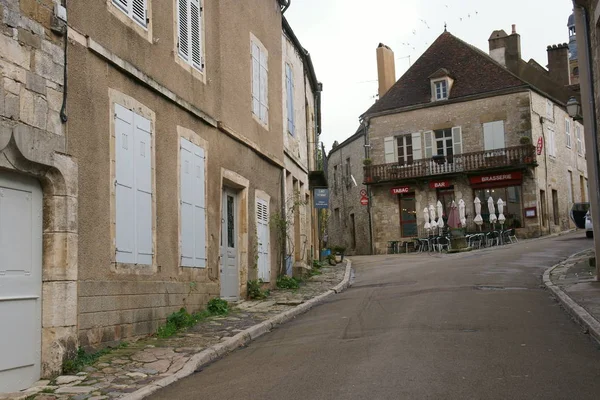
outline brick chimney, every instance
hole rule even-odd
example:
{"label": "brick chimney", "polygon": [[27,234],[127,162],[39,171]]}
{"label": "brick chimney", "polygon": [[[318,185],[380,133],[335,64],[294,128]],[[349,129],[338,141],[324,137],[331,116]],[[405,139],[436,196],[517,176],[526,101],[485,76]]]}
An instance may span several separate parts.
{"label": "brick chimney", "polygon": [[488,40],[489,46],[489,53],[491,57],[509,70],[515,74],[518,70],[521,57],[521,51],[520,36],[516,31],[516,25],[512,24],[512,33],[509,35],[503,30],[497,30],[493,32]]}
{"label": "brick chimney", "polygon": [[393,86],[396,81],[395,72],[395,60],[393,51],[387,46],[381,43],[380,43],[376,51],[377,57],[378,80],[379,84],[379,89],[378,93],[380,98]]}
{"label": "brick chimney", "polygon": [[548,69],[550,74],[550,78],[561,85],[565,86],[570,85],[569,51],[569,46],[566,42],[562,44],[549,46],[547,47],[548,65]]}

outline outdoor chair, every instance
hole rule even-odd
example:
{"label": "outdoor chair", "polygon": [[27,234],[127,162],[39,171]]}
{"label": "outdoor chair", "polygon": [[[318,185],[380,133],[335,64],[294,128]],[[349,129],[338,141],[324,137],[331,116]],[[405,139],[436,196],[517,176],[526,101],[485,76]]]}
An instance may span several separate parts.
{"label": "outdoor chair", "polygon": [[512,245],[512,243],[516,243],[519,241],[518,240],[515,233],[515,229],[513,228],[510,229],[503,232],[503,236],[504,242],[505,244],[510,242]]}
{"label": "outdoor chair", "polygon": [[448,238],[444,237],[438,237],[437,240],[437,250],[441,253],[444,248],[447,250],[445,251],[449,251],[450,247],[450,241]]}
{"label": "outdoor chair", "polygon": [[430,247],[430,240],[427,238],[419,238],[418,240],[420,245],[419,248],[419,252],[428,251],[429,251]]}
{"label": "outdoor chair", "polygon": [[472,234],[474,235],[469,235],[467,238],[467,242],[469,247],[476,248],[480,249],[483,241],[483,235],[481,234]]}
{"label": "outdoor chair", "polygon": [[491,231],[493,232],[488,232],[486,235],[486,245],[489,246],[499,245],[500,242],[499,233],[495,231]]}

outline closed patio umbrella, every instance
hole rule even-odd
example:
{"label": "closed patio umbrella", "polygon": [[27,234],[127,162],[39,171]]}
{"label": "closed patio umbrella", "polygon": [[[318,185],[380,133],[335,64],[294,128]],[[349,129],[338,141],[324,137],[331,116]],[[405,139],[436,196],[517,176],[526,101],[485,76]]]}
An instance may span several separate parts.
{"label": "closed patio umbrella", "polygon": [[437,207],[438,221],[437,220],[438,227],[440,230],[443,229],[444,225],[443,216],[443,206],[441,202],[441,201],[438,200],[436,207]]}
{"label": "closed patio umbrella", "polygon": [[431,228],[430,221],[429,210],[426,206],[423,211],[423,214],[425,222],[424,227],[426,231],[429,231]]}
{"label": "closed patio umbrella", "polygon": [[448,226],[455,229],[459,227],[460,223],[459,212],[455,201],[452,201],[450,210],[448,218]]}
{"label": "closed patio umbrella", "polygon": [[489,218],[489,222],[492,224],[496,222],[497,220],[494,202],[492,197],[490,196],[488,200],[488,207],[490,215]]}
{"label": "closed patio umbrella", "polygon": [[458,207],[459,211],[459,215],[461,227],[466,227],[465,205],[465,203],[463,199],[460,199],[459,202]]}
{"label": "closed patio umbrella", "polygon": [[429,210],[430,218],[431,222],[430,223],[431,229],[435,229],[437,226],[436,217],[436,213],[435,208],[431,203],[429,206]]}
{"label": "closed patio umbrella", "polygon": [[500,197],[497,202],[498,208],[498,214],[499,212],[498,218],[498,222],[503,226],[504,223],[506,219],[503,213],[504,203],[502,199]]}
{"label": "closed patio umbrella", "polygon": [[475,207],[475,211],[476,215],[474,219],[474,223],[480,227],[483,223],[483,219],[481,215],[481,200],[477,197],[476,196],[474,201]]}

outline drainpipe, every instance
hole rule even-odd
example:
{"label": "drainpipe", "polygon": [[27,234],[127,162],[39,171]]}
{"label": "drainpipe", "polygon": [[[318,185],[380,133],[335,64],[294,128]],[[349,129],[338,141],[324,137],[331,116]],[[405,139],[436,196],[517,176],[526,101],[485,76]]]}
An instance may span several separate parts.
{"label": "drainpipe", "polygon": [[[372,213],[371,205],[372,199],[371,186],[367,184],[367,196],[368,200],[367,209],[368,219],[369,239],[371,254],[375,254],[375,251],[373,239]],[[367,118],[365,118],[360,122],[362,122],[364,135],[364,159],[369,158],[370,154],[370,144],[368,138],[368,128],[369,122]],[[364,178],[364,172],[363,174],[363,180]]]}
{"label": "drainpipe", "polygon": [[597,132],[597,122],[595,108],[595,95],[593,75],[591,44],[589,28],[589,16],[585,8],[577,4],[577,0],[573,1],[576,25],[578,46],[580,50],[579,53],[580,83],[582,102],[582,108],[585,131],[584,139],[587,152],[586,158],[587,162],[590,207],[593,227],[595,231],[593,236],[596,259],[596,280],[600,282],[600,264],[597,259],[600,254],[600,187],[599,176],[600,178]]}

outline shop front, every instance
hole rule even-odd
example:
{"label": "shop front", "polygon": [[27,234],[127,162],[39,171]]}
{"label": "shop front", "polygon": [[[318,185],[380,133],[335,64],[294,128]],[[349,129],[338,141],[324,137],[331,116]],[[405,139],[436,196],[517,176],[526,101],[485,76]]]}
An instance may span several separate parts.
{"label": "shop front", "polygon": [[417,226],[417,212],[415,192],[410,186],[402,186],[400,187],[395,187],[391,189],[391,194],[397,196],[398,202],[400,221],[400,237],[405,238],[416,237],[418,233]]}
{"label": "shop front", "polygon": [[[490,211],[486,203],[491,196],[496,206],[500,198],[504,203],[504,208],[503,213],[506,218],[504,225],[505,229],[513,228],[517,229],[523,227],[524,223],[523,218],[523,173],[519,171],[515,172],[510,172],[473,176],[469,178],[470,185],[473,191],[473,196],[480,199],[482,206],[481,213],[484,223],[484,228],[489,222]],[[497,205],[496,207],[496,214],[498,214]]]}

